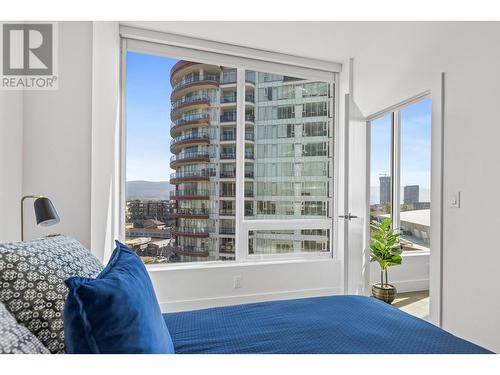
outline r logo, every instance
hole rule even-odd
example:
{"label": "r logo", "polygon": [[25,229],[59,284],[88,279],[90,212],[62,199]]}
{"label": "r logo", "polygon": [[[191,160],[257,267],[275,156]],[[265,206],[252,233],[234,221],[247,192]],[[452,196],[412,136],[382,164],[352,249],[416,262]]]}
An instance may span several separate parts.
{"label": "r logo", "polygon": [[2,42],[3,50],[3,76],[49,76],[53,74],[53,25],[48,23],[46,24],[3,24],[3,38]]}

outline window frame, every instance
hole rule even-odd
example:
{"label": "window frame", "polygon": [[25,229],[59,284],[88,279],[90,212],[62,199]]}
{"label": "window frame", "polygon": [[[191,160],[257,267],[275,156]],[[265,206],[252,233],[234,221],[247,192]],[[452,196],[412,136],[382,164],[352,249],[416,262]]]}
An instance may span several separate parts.
{"label": "window frame", "polygon": [[[329,209],[330,217],[323,219],[245,219],[245,202],[244,198],[245,184],[245,132],[236,132],[236,154],[235,245],[235,260],[223,263],[238,264],[248,262],[329,259],[343,259],[339,250],[337,232],[337,214],[338,178],[334,178],[334,172],[338,171],[339,139],[333,135],[338,134],[339,123],[338,109],[340,64],[302,58],[190,38],[121,26],[121,90],[122,106],[121,110],[120,189],[120,216],[118,232],[123,241],[125,237],[125,213],[126,199],[125,195],[126,175],[126,66],[127,52],[133,52],[233,67],[236,69],[237,84],[237,107],[236,112],[237,128],[244,128],[245,120],[245,78],[248,71],[257,71],[325,82],[329,85],[328,96],[334,98],[327,110],[329,114],[334,114],[328,134],[333,134],[329,141],[330,154],[329,175],[333,180]],[[294,230],[296,229],[312,229],[329,230],[330,236],[329,241],[330,247],[327,252],[309,252],[278,254],[249,254],[249,231],[268,230]],[[203,265],[220,264],[221,260],[194,263]],[[197,45],[200,41],[213,47],[204,49]],[[151,264],[147,267],[170,266],[164,264],[158,265]],[[159,37],[163,38],[161,43],[157,42]],[[246,54],[241,55],[241,50],[245,50]],[[176,262],[175,266],[185,265]],[[239,53],[233,53],[236,47]],[[215,48],[214,44],[222,50]]]}
{"label": "window frame", "polygon": [[[401,206],[401,124],[401,111],[406,108],[412,105],[427,99],[431,99],[430,91],[425,91],[403,102],[376,113],[367,118],[368,136],[369,138],[367,142],[370,146],[371,142],[371,132],[372,122],[380,118],[390,115],[391,119],[391,149],[390,153],[391,159],[391,209],[390,216],[393,222],[393,227],[399,228],[401,224],[400,220]],[[410,252],[403,251],[402,255],[426,255],[430,253],[431,249],[431,244],[429,244],[429,250],[414,251]],[[367,180],[369,186],[371,179],[371,146],[367,153],[370,155],[370,164],[367,170]],[[370,211],[369,204],[367,210]],[[430,175],[433,172],[429,170]]]}

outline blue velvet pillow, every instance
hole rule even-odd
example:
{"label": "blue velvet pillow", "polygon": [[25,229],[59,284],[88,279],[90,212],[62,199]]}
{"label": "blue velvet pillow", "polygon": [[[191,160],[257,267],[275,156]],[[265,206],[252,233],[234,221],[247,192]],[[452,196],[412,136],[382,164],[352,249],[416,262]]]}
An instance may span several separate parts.
{"label": "blue velvet pillow", "polygon": [[139,257],[125,245],[116,240],[116,247],[108,264],[96,279],[79,277],[71,277],[65,281],[69,289],[64,312],[64,324],[65,340],[68,353],[125,353],[129,354],[138,353],[174,353],[173,344],[159,307],[150,278],[145,267]]}

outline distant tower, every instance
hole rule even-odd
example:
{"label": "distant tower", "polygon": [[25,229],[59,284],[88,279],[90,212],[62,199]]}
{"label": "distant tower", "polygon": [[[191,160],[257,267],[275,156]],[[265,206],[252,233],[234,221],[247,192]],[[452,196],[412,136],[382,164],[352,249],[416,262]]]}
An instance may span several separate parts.
{"label": "distant tower", "polygon": [[419,185],[408,185],[404,187],[404,204],[411,205],[419,202]]}
{"label": "distant tower", "polygon": [[391,201],[391,177],[386,175],[379,177],[380,183],[380,204],[384,204],[392,202]]}

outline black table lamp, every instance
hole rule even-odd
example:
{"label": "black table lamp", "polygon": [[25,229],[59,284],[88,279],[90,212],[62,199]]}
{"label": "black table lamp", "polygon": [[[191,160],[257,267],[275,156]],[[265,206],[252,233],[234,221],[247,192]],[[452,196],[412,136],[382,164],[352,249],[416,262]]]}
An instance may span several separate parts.
{"label": "black table lamp", "polygon": [[21,200],[21,240],[24,241],[24,218],[23,207],[25,199],[30,198],[35,199],[34,204],[34,208],[37,225],[44,226],[50,226],[59,223],[60,219],[55,208],[52,203],[48,198],[42,196],[32,195],[26,195]]}

